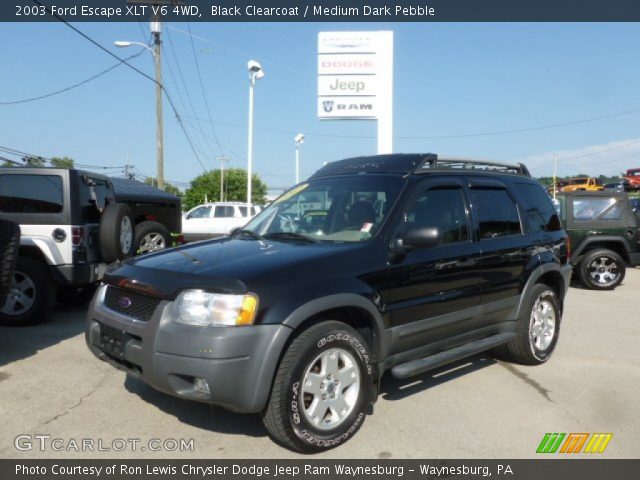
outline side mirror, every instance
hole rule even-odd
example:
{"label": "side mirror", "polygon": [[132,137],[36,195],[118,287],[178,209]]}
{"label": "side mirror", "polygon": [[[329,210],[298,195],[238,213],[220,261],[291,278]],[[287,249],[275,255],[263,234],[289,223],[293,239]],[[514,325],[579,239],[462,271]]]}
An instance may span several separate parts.
{"label": "side mirror", "polygon": [[413,228],[406,232],[402,239],[402,242],[405,247],[416,248],[423,248],[436,246],[440,243],[441,237],[441,233],[437,227],[420,227],[418,228]]}

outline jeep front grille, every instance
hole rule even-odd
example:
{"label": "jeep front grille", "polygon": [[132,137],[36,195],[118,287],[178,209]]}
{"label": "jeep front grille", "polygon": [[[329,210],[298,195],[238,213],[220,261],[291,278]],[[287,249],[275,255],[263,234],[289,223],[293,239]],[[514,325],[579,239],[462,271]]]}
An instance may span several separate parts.
{"label": "jeep front grille", "polygon": [[114,311],[122,315],[142,321],[148,321],[152,316],[161,300],[160,299],[135,293],[112,286],[108,286],[105,293],[104,300],[104,306],[109,309]]}

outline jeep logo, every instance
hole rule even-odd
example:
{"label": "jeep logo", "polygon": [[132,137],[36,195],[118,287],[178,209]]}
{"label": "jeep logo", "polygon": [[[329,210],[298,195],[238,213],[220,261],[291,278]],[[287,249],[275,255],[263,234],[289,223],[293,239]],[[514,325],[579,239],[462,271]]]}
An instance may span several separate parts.
{"label": "jeep logo", "polygon": [[329,85],[330,90],[355,92],[358,93],[365,89],[366,86],[364,81],[341,81],[337,78],[334,83]]}

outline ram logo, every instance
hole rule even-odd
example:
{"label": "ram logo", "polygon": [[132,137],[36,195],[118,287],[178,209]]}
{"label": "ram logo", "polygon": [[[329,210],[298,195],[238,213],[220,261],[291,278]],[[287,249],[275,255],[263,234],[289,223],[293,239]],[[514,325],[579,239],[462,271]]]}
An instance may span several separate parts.
{"label": "ram logo", "polygon": [[334,101],[323,101],[322,103],[324,111],[328,113],[332,111],[334,106]]}

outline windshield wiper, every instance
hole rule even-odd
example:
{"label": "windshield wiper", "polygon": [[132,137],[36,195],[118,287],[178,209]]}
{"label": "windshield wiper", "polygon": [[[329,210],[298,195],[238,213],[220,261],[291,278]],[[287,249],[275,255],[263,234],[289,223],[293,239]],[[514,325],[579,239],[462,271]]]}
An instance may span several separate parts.
{"label": "windshield wiper", "polygon": [[301,241],[307,243],[316,243],[319,241],[305,235],[300,234],[292,232],[275,232],[264,235],[264,238],[269,238],[281,240],[290,240]]}
{"label": "windshield wiper", "polygon": [[248,229],[239,229],[237,230],[231,234],[231,238],[235,238],[239,236],[244,236],[249,237],[256,240],[262,240],[263,238],[262,236]]}

